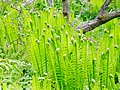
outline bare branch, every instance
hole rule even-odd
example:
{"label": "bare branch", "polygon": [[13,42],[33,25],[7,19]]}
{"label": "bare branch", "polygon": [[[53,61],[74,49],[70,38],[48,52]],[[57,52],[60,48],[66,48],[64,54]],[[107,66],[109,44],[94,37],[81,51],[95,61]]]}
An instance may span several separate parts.
{"label": "bare branch", "polygon": [[105,0],[99,11],[97,18],[101,18],[101,15],[102,17],[104,13],[108,6],[112,1],[113,0]]}
{"label": "bare branch", "polygon": [[33,2],[35,1],[33,0],[27,0],[23,3],[22,4],[21,6],[24,7],[32,3]]}
{"label": "bare branch", "polygon": [[117,17],[120,17],[120,10],[116,11],[115,11],[105,14],[104,15],[101,19],[99,19],[95,18],[95,19],[85,23],[86,24],[80,25],[79,24],[76,28],[76,30],[79,29],[83,29],[83,31],[84,33],[90,31],[99,26]]}
{"label": "bare branch", "polygon": [[111,0],[105,0],[105,1],[101,7],[99,11],[98,16],[93,20],[91,20],[83,24],[78,25],[75,29],[75,30],[82,29],[83,29],[83,31],[84,33],[90,31],[99,26],[115,18],[120,17],[120,10],[115,11],[107,13],[105,13],[105,11],[110,3],[113,1]]}

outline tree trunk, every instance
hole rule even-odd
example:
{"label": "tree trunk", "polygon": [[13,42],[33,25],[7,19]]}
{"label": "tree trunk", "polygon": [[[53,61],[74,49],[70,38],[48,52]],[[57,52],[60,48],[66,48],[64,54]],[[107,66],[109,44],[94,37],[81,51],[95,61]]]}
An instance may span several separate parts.
{"label": "tree trunk", "polygon": [[63,16],[67,18],[67,21],[69,21],[69,13],[70,15],[69,8],[69,0],[62,0],[63,8]]}

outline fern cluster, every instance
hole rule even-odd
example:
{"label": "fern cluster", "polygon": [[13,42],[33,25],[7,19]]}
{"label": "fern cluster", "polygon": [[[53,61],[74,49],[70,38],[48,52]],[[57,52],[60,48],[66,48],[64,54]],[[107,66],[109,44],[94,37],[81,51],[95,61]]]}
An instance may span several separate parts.
{"label": "fern cluster", "polygon": [[[4,15],[0,15],[0,55],[0,82],[0,86],[2,86],[3,90],[10,89],[8,90],[17,89],[16,85],[18,85],[20,90],[22,88],[28,88],[34,90],[89,90],[87,89],[94,90],[110,90],[114,89],[116,90],[120,89],[120,83],[119,85],[120,75],[120,69],[119,71],[120,65],[120,37],[119,28],[120,30],[119,23],[119,19],[114,19],[114,20],[103,25],[97,28],[93,31],[85,34],[85,36],[82,32],[82,30],[74,31],[74,27],[71,27],[72,24],[66,23],[66,19],[62,16],[61,10],[57,10],[53,8],[47,8],[42,11],[38,10],[29,11],[21,7],[22,12],[19,16],[19,12],[13,9],[8,6],[5,7],[11,12],[8,12]],[[11,82],[5,81],[3,75],[7,75],[6,73],[10,73],[8,70],[12,71],[11,67],[17,73],[13,75],[13,72],[12,74],[15,78],[6,78],[12,81]],[[29,77],[26,81],[26,79],[22,82],[30,82],[25,85],[17,82],[16,79],[17,78],[20,79],[27,71],[25,78]],[[25,62],[29,63],[30,70],[25,66],[25,69],[22,70],[23,66],[19,66],[20,62]],[[70,21],[74,21],[74,14],[71,14]],[[30,87],[22,87],[28,85]],[[15,58],[16,62],[13,62]],[[7,70],[5,73],[3,71]],[[16,77],[16,74],[19,75]]]}

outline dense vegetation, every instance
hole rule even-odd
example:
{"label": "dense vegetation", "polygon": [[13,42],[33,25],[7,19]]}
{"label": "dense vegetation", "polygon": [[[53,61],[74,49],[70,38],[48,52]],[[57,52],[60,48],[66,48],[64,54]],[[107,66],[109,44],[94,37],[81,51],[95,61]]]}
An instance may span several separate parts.
{"label": "dense vegetation", "polygon": [[[117,18],[105,24],[100,26],[94,30],[85,34],[84,35],[82,30],[75,31],[71,25],[77,17],[77,21],[75,21],[75,26],[80,22],[84,22],[84,21],[93,19],[97,14],[97,12],[102,4],[103,0],[100,0],[100,2],[96,2],[93,0],[89,3],[84,3],[80,0],[76,0],[76,2],[70,2],[70,23],[66,23],[66,19],[62,15],[61,1],[55,0],[54,7],[48,7],[44,0],[36,0],[33,4],[26,7],[25,8],[19,7],[21,10],[21,12],[15,9],[23,2],[14,0],[11,2],[6,2],[0,1],[0,89],[5,90],[65,90],[119,90],[120,88],[120,32],[119,34],[120,26],[120,19]],[[108,11],[115,7],[119,8],[119,3],[113,3],[108,9]],[[82,13],[80,16],[79,14],[81,9]]]}

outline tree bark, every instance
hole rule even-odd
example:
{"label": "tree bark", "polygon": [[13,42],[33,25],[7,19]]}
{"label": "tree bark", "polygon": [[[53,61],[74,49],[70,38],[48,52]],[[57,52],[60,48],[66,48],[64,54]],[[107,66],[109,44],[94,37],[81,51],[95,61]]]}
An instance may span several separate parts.
{"label": "tree bark", "polygon": [[98,18],[102,17],[105,12],[105,11],[110,3],[113,1],[111,0],[105,0],[103,5],[101,7],[98,14],[97,18]]}
{"label": "tree bark", "polygon": [[101,7],[98,14],[94,20],[91,20],[83,24],[78,25],[75,29],[75,30],[82,29],[83,31],[83,33],[85,33],[92,30],[101,25],[115,18],[120,17],[120,10],[115,11],[107,13],[105,13],[105,11],[110,3],[111,3],[112,0],[105,0],[105,1]]}
{"label": "tree bark", "polygon": [[120,10],[116,11],[115,11],[105,14],[103,18],[100,19],[96,18],[93,20],[89,21],[82,25],[78,25],[76,28],[76,30],[81,29],[83,29],[83,33],[85,33],[92,30],[101,25],[117,17],[120,17]]}
{"label": "tree bark", "polygon": [[67,18],[67,21],[69,21],[69,0],[62,0],[63,8],[63,16]]}

